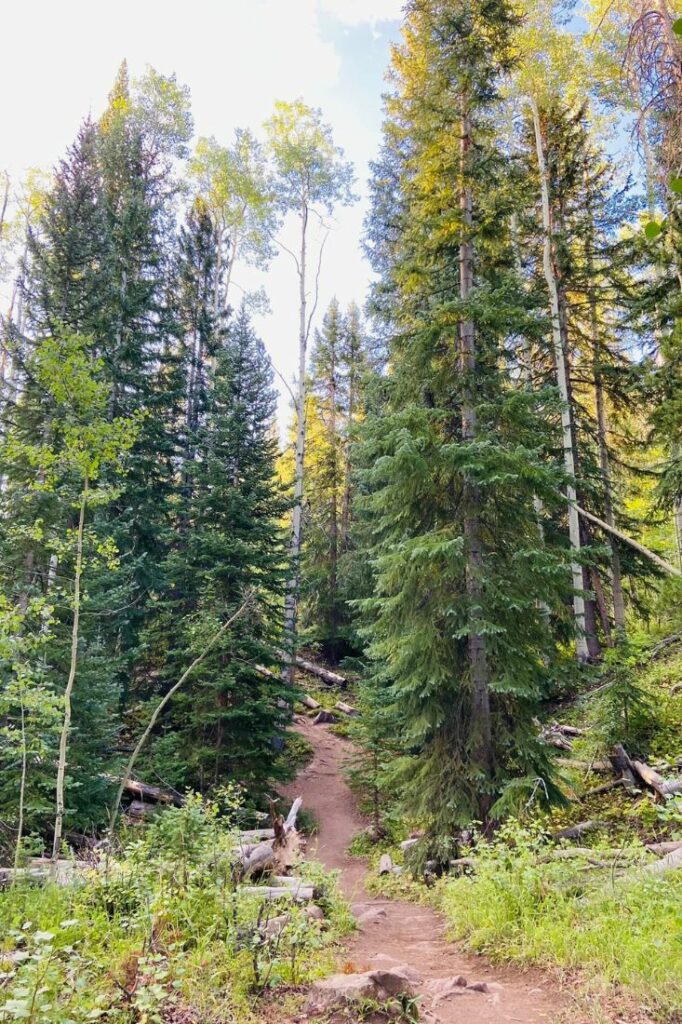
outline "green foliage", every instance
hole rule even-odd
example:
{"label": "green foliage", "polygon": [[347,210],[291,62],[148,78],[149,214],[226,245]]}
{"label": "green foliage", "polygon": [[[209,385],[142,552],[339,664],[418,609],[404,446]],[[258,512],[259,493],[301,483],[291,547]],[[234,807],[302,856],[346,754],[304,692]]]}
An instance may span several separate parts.
{"label": "green foliage", "polygon": [[353,202],[352,184],[354,175],[352,165],[343,159],[343,151],[334,144],[331,128],[322,121],[321,111],[310,107],[298,98],[290,103],[279,101],[275,103],[274,114],[264,123],[268,144],[276,171],[275,192],[283,211],[300,211],[307,206],[320,206],[330,214],[337,203],[344,205]]}
{"label": "green foliage", "polygon": [[[367,744],[381,781],[435,835],[449,836],[472,819],[486,817],[513,779],[538,780],[537,796],[558,796],[547,751],[538,743],[533,720],[556,665],[568,586],[565,554],[548,531],[543,545],[533,498],[542,500],[548,517],[555,508],[563,477],[554,460],[552,435],[558,409],[553,392],[530,393],[512,385],[512,378],[537,336],[538,320],[515,266],[512,239],[506,229],[517,197],[516,169],[505,157],[494,129],[502,107],[498,89],[510,58],[509,41],[517,17],[504,2],[485,12],[454,4],[428,3],[411,5],[405,42],[394,55],[395,87],[387,102],[384,156],[375,171],[371,250],[381,281],[375,290],[379,315],[389,339],[390,376],[386,382],[383,406],[367,419],[359,455],[362,492],[359,502],[367,558],[373,570],[371,595],[359,603],[373,668],[367,684]],[[475,270],[472,292],[460,294],[460,264],[467,244],[472,245]],[[461,137],[465,102],[474,140],[466,161],[449,140]],[[464,331],[470,326],[475,338],[476,359],[463,362]],[[484,682],[474,676],[473,649],[485,648]],[[474,212],[471,226],[462,215],[466,197]]]}
{"label": "green foliage", "polygon": [[220,803],[206,803],[192,796],[184,807],[165,811],[140,837],[130,839],[121,858],[112,858],[69,888],[48,884],[37,889],[20,885],[0,893],[0,968],[4,998],[0,1008],[0,1020],[44,1024],[68,1021],[87,1022],[103,1017],[117,1023],[137,1019],[161,1022],[174,1012],[198,1016],[219,1013],[222,1019],[257,1020],[253,994],[283,984],[299,984],[316,975],[328,961],[331,944],[350,927],[350,918],[337,897],[335,880],[313,864],[305,867],[327,915],[326,931],[294,905],[286,908],[291,918],[280,935],[269,939],[265,931],[268,919],[283,910],[236,889],[230,868],[235,839],[230,825],[240,813],[241,795],[233,789],[222,793]]}
{"label": "green foliage", "polygon": [[373,369],[373,354],[357,307],[351,306],[344,314],[334,298],[325,313],[321,331],[316,331],[311,357],[307,407],[305,473],[307,497],[303,529],[302,592],[301,628],[305,640],[321,648],[322,656],[335,664],[360,649],[353,631],[351,600],[355,599],[353,513],[356,482],[353,470],[353,449],[367,406],[366,393]]}
{"label": "green foliage", "polygon": [[537,832],[509,822],[493,843],[477,845],[475,875],[442,881],[438,898],[451,925],[453,937],[466,940],[475,950],[501,960],[569,969],[580,969],[584,978],[598,980],[603,991],[604,982],[632,998],[662,1021],[673,1021],[681,999],[682,951],[679,941],[679,904],[682,893],[682,877],[674,872],[661,879],[631,871],[627,877],[613,880],[604,872],[587,873],[578,861],[540,860],[546,848]]}
{"label": "green foliage", "polygon": [[640,684],[641,654],[633,645],[625,641],[607,652],[605,660],[605,680],[604,687],[591,704],[590,719],[605,749],[610,749],[614,743],[623,743],[629,751],[637,751],[648,744],[655,730],[656,720],[654,702],[651,692]]}

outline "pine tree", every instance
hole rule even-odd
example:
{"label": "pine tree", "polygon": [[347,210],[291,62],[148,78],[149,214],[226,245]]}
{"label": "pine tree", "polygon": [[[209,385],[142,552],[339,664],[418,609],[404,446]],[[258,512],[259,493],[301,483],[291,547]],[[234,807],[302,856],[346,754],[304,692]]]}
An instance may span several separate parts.
{"label": "pine tree", "polygon": [[285,723],[286,706],[280,704],[286,687],[275,670],[279,667],[278,645],[281,641],[281,608],[287,569],[285,540],[280,523],[288,507],[275,481],[276,439],[272,430],[275,402],[270,363],[242,308],[217,354],[204,421],[198,428],[189,516],[191,527],[167,569],[176,598],[168,625],[174,629],[162,673],[172,681],[179,665],[186,665],[252,587],[258,597],[176,699],[171,731],[156,747],[157,762],[177,784],[192,784],[204,790],[230,778],[256,788],[278,771],[274,751]]}
{"label": "pine tree", "polygon": [[[515,792],[553,792],[548,760],[534,733],[533,720],[554,645],[542,606],[561,616],[566,587],[564,555],[549,545],[538,551],[534,493],[555,508],[560,475],[547,459],[551,402],[513,387],[507,368],[525,332],[537,333],[537,321],[516,274],[510,240],[510,166],[495,139],[499,81],[510,65],[510,37],[518,23],[506,2],[496,2],[482,14],[475,5],[457,1],[417,0],[409,5],[404,44],[393,53],[394,90],[387,102],[384,156],[379,170],[370,240],[377,237],[378,304],[390,330],[387,410],[368,422],[363,444],[365,517],[370,517],[376,596],[364,602],[378,687],[388,685],[394,735],[401,738],[402,755],[395,772],[405,798],[441,833],[474,817],[488,821]],[[392,201],[382,185],[390,179],[396,194]]]}

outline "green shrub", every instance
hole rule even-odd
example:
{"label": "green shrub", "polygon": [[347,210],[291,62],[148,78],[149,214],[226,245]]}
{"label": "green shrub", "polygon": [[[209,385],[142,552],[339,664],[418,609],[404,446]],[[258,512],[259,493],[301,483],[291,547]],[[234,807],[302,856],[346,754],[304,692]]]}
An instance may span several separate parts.
{"label": "green shrub", "polygon": [[[302,864],[300,872],[313,881],[326,917],[324,925],[308,918],[300,906],[274,904],[236,886],[232,862],[235,835],[229,826],[239,811],[239,797],[230,791],[222,807],[191,796],[184,807],[167,809],[142,831],[135,829],[122,852],[68,886],[19,884],[0,892],[0,1022],[21,1021],[30,1024],[85,1024],[104,1017],[108,1024],[129,1024],[132,1020],[155,1024],[179,1014],[191,1019],[246,1023],[258,1021],[256,994],[280,984],[297,984],[329,968],[334,940],[352,927],[347,909],[338,896],[335,877],[326,875],[318,864]],[[278,935],[266,934],[267,920],[286,911],[289,920]]]}
{"label": "green shrub", "polygon": [[619,878],[610,870],[592,869],[589,864],[542,857],[548,852],[539,831],[508,823],[493,844],[480,844],[476,851],[477,864],[476,875],[444,880],[440,887],[439,898],[456,938],[465,939],[470,946],[492,958],[581,970],[586,978],[598,978],[621,989],[665,1022],[678,1022],[682,996],[682,872],[672,872],[663,876],[649,876],[630,868]]}

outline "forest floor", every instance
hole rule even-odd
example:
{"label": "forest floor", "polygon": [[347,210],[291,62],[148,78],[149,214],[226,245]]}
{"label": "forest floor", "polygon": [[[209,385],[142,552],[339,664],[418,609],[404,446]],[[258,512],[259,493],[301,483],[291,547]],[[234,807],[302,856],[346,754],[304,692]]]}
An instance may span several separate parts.
{"label": "forest floor", "polygon": [[[562,989],[555,978],[534,970],[493,966],[481,957],[463,954],[446,936],[446,923],[433,909],[417,904],[368,896],[364,886],[369,871],[365,859],[348,855],[347,848],[354,834],[365,825],[344,775],[344,764],[353,750],[348,743],[325,727],[300,718],[297,728],[313,746],[314,757],[283,794],[290,797],[303,796],[303,806],[315,816],[318,832],[308,841],[308,856],[320,861],[327,869],[339,872],[341,890],[352,906],[354,915],[360,919],[358,929],[344,948],[338,967],[345,973],[360,972],[393,964],[406,964],[422,976],[424,989],[419,1018],[432,1024],[502,1024],[510,1021],[537,1024],[567,1021],[578,1024],[583,1020],[567,989]],[[439,1001],[437,991],[445,992],[449,980],[462,975],[470,985],[487,982],[488,992],[462,988]]]}

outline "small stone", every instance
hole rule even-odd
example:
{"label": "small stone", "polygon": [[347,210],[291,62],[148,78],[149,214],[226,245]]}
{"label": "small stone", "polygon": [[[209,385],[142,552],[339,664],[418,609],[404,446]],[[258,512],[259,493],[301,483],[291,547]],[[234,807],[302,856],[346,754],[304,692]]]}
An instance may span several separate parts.
{"label": "small stone", "polygon": [[467,989],[467,979],[460,975],[447,978],[429,980],[425,986],[432,998],[432,1005],[436,1005],[440,1002],[455,996],[464,994]]}
{"label": "small stone", "polygon": [[377,924],[388,916],[385,909],[381,908],[371,908],[364,911],[357,919],[359,925]]}
{"label": "small stone", "polygon": [[278,936],[284,929],[290,921],[290,914],[284,914],[270,919],[265,926],[264,931],[266,937],[270,938]]}
{"label": "small stone", "polygon": [[304,913],[308,918],[316,920],[325,920],[325,915],[321,908],[315,904],[307,904],[304,909]]}

